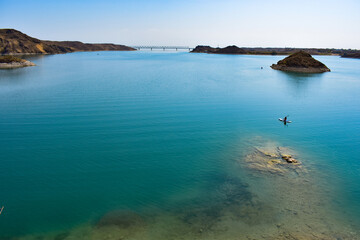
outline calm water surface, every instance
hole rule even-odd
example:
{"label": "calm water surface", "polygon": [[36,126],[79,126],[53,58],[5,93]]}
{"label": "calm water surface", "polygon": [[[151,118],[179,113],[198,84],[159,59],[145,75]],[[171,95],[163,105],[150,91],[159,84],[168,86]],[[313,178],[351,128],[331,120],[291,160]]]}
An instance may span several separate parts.
{"label": "calm water surface", "polygon": [[[187,239],[211,239],[253,236],[262,232],[262,237],[310,232],[324,232],[335,239],[355,239],[360,225],[360,60],[339,58],[334,56],[315,56],[333,71],[321,74],[295,74],[272,70],[269,66],[284,56],[239,56],[196,54],[181,52],[139,52],[86,52],[28,58],[36,63],[36,67],[0,71],[0,206],[5,206],[0,218],[0,236],[7,238],[16,236],[31,239],[41,235],[47,239],[76,239],[92,237],[99,239],[108,239],[119,234],[125,239]],[[251,147],[266,144],[289,147],[295,150],[307,173],[281,176],[255,172],[247,168],[243,160]],[[276,119],[288,114],[293,123],[285,126]],[[115,221],[107,228],[98,227],[105,221]],[[103,216],[115,211],[117,215],[104,220]],[[305,223],[316,227],[306,230]],[[130,225],[118,219],[129,219]],[[289,223],[300,226],[295,229]]]}

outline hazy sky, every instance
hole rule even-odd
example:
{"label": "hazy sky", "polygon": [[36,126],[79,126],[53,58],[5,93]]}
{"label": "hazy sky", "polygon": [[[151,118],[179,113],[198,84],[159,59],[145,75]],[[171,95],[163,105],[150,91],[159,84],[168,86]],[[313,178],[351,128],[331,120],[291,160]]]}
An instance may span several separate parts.
{"label": "hazy sky", "polygon": [[97,1],[89,0],[85,1],[67,0],[0,0],[0,28],[15,28],[31,36],[45,40],[79,40],[85,42],[109,42],[130,45],[180,45],[193,46],[200,45],[225,46],[234,44],[239,46],[282,47],[360,48],[360,0],[305,0],[301,1],[289,0],[260,0],[244,1],[224,0],[220,1],[210,0],[177,1],[173,0],[141,0],[124,1],[102,0]]}

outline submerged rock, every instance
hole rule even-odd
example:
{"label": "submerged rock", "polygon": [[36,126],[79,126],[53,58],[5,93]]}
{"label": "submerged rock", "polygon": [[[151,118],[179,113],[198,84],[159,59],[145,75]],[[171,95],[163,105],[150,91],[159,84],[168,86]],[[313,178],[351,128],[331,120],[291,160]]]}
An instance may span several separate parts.
{"label": "submerged rock", "polygon": [[299,169],[301,163],[293,157],[293,153],[290,149],[282,147],[270,146],[265,146],[263,147],[254,147],[254,150],[252,152],[245,156],[245,162],[248,168],[259,171],[282,175],[289,171],[293,167],[298,167]]}
{"label": "submerged rock", "polygon": [[112,211],[106,214],[97,222],[96,226],[99,227],[112,226],[116,226],[120,228],[127,228],[144,225],[144,221],[141,216],[134,212],[126,210],[115,210],[117,211]]}
{"label": "submerged rock", "polygon": [[287,162],[290,163],[297,163],[299,162],[295,159],[291,157],[293,156],[289,155],[283,155],[281,156],[282,158],[283,159]]}
{"label": "submerged rock", "polygon": [[282,60],[278,61],[278,63],[276,64],[271,65],[271,68],[277,70],[293,72],[310,73],[315,73],[330,72],[330,69],[325,65],[319,61],[313,58],[310,54],[303,51],[299,51],[299,52],[294,53]]}

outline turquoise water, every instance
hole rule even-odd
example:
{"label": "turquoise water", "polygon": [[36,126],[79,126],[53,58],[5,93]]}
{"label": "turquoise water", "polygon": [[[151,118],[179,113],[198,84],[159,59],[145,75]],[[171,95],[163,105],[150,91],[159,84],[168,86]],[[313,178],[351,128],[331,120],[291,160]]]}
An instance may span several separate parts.
{"label": "turquoise water", "polygon": [[[321,74],[295,74],[272,70],[269,66],[284,56],[209,55],[180,52],[138,52],[88,52],[27,58],[35,63],[36,67],[0,71],[0,205],[5,207],[0,217],[0,236],[7,238],[17,236],[26,239],[40,236],[57,239],[80,239],[79,233],[99,239],[120,234],[126,239],[187,239],[214,239],[251,236],[261,233],[263,238],[284,234],[299,234],[306,223],[320,228],[308,230],[340,239],[355,239],[360,221],[360,60],[339,58],[335,56],[315,56],[333,71]],[[252,147],[267,144],[290,147],[295,150],[306,172],[302,175],[290,175],[281,176],[252,172],[243,160]],[[141,216],[143,224],[130,224],[130,230],[123,227],[104,230],[98,226],[101,218],[113,210],[125,211]],[[276,119],[288,114],[293,123],[285,126]],[[286,224],[292,221],[298,225],[297,230]],[[286,181],[294,181],[293,185],[285,185]],[[235,218],[232,214],[238,210]]]}

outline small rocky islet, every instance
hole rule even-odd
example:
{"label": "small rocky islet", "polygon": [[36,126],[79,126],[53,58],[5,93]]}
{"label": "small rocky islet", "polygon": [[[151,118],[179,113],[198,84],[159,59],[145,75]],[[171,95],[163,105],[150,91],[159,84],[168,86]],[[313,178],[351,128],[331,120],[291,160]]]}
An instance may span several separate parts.
{"label": "small rocky islet", "polygon": [[5,69],[18,68],[22,67],[35,66],[35,64],[34,63],[27,60],[12,56],[8,55],[6,56],[0,56],[0,69]]}
{"label": "small rocky islet", "polygon": [[295,53],[294,53],[287,57],[282,60],[278,61],[277,64],[272,64],[271,67],[272,69],[290,72],[311,73],[317,73],[330,72],[330,70],[326,65],[315,59],[308,53],[304,51],[299,51]]}

